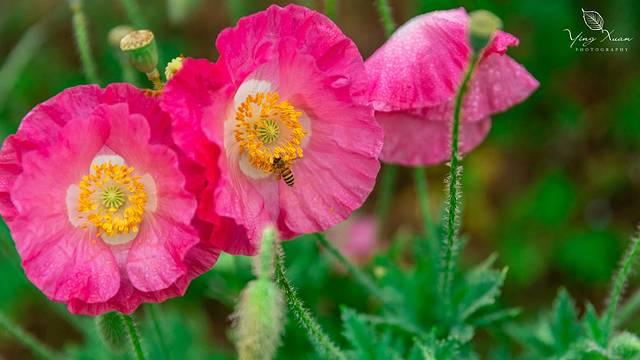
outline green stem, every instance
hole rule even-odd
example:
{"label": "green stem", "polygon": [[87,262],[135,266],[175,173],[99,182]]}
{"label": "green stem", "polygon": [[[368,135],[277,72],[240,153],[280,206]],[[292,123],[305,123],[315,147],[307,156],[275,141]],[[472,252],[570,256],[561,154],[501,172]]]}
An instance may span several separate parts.
{"label": "green stem", "polygon": [[463,98],[476,65],[477,59],[477,54],[473,53],[471,57],[471,61],[455,99],[454,115],[451,133],[451,153],[450,170],[447,193],[448,193],[445,243],[441,247],[443,251],[441,262],[440,277],[440,288],[442,295],[442,299],[445,303],[446,309],[450,299],[455,260],[460,247],[458,236],[458,230],[460,221],[461,193],[460,185],[462,170],[460,163],[459,146],[459,138],[460,120]]}
{"label": "green stem", "polygon": [[640,235],[633,238],[614,280],[609,299],[609,303],[606,310],[604,320],[604,326],[606,338],[613,332],[613,320],[616,313],[617,307],[624,290],[627,281],[640,250]]}
{"label": "green stem", "polygon": [[122,314],[123,319],[128,332],[134,354],[137,360],[144,360],[145,356],[142,347],[139,334],[135,323],[132,317],[126,314]]}
{"label": "green stem", "polygon": [[166,342],[160,319],[157,309],[160,305],[158,304],[149,304],[147,307],[153,326],[157,336],[160,347],[165,359],[169,359],[171,358],[169,349]]}
{"label": "green stem", "polygon": [[423,229],[428,240],[429,248],[432,254],[434,253],[437,248],[437,235],[434,223],[430,214],[428,190],[426,172],[423,167],[414,168],[414,179],[417,187],[419,204],[422,217]]}
{"label": "green stem", "polygon": [[19,326],[11,321],[4,313],[0,312],[0,327],[4,328],[6,332],[39,357],[43,359],[57,359],[55,352],[28,333]]}
{"label": "green stem", "polygon": [[140,8],[135,0],[120,0],[120,1],[126,12],[127,16],[136,29],[147,29],[147,23],[140,9]]}
{"label": "green stem", "polygon": [[92,55],[89,38],[87,20],[82,8],[82,0],[69,0],[69,4],[73,14],[72,20],[76,44],[83,68],[84,73],[86,78],[89,83],[98,84],[100,83],[97,73],[97,69],[95,61]]}
{"label": "green stem", "polygon": [[315,236],[319,244],[321,245],[352,275],[359,284],[385,305],[392,304],[395,300],[382,289],[378,287],[374,281],[370,277],[341,254],[339,250],[335,247],[327,240],[325,235],[321,233],[316,233]]}
{"label": "green stem", "polygon": [[621,307],[619,312],[616,315],[614,321],[614,326],[620,325],[624,323],[628,320],[637,312],[640,307],[640,288],[634,292],[634,293]]}
{"label": "green stem", "polygon": [[386,164],[382,167],[381,174],[379,197],[377,204],[378,229],[379,233],[384,227],[388,212],[393,199],[393,195],[398,171],[398,165]]}
{"label": "green stem", "polygon": [[337,5],[337,0],[326,0],[324,1],[325,7],[325,15],[331,19],[335,21],[336,20],[336,16],[337,10],[336,11]]}
{"label": "green stem", "polygon": [[376,0],[376,7],[382,24],[384,29],[385,35],[388,39],[392,35],[396,28],[396,25],[392,15],[392,10],[389,4],[388,0]]}
{"label": "green stem", "polygon": [[316,320],[305,307],[302,301],[297,295],[286,276],[284,265],[284,259],[283,250],[279,247],[275,265],[275,277],[276,281],[283,292],[287,300],[288,306],[301,327],[305,330],[310,341],[319,353],[331,359],[347,360],[346,354],[339,348],[335,344],[322,329]]}

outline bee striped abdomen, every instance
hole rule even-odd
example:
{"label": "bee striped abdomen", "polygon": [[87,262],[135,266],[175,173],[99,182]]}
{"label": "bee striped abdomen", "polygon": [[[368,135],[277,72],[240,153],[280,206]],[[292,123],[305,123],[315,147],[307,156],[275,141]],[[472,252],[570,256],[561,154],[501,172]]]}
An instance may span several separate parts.
{"label": "bee striped abdomen", "polygon": [[291,187],[294,186],[294,176],[292,170],[288,167],[285,168],[281,170],[281,176],[284,181],[287,185]]}

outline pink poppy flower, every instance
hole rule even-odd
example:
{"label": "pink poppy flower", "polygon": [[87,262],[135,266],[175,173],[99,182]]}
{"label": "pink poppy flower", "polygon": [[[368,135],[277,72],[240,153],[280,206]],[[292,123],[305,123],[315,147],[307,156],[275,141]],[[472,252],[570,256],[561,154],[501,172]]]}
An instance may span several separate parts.
{"label": "pink poppy flower", "polygon": [[[271,6],[267,10],[240,20],[236,27],[224,30],[215,42],[221,58],[214,64],[204,60],[185,59],[182,69],[167,83],[160,104],[176,121],[174,139],[184,152],[199,162],[221,168],[220,187],[206,190],[200,200],[200,213],[203,218],[218,214],[236,222],[240,228],[239,237],[230,240],[223,249],[231,253],[250,254],[255,252],[257,239],[266,223],[276,224],[284,238],[325,230],[344,220],[362,204],[372,189],[379,169],[378,156],[382,146],[382,130],[373,117],[373,110],[366,102],[366,76],[363,61],[354,43],[348,38],[326,16],[299,6],[292,5],[285,7]],[[217,145],[221,150],[220,156],[207,148]]]}
{"label": "pink poppy flower", "polygon": [[208,238],[212,228],[192,221],[197,205],[195,195],[186,190],[201,187],[196,167],[182,162],[172,148],[169,117],[160,110],[156,100],[145,96],[140,90],[125,84],[115,84],[104,89],[94,86],[80,86],[68,89],[37,106],[24,118],[16,135],[7,138],[0,152],[0,213],[8,224],[28,278],[51,300],[66,303],[71,313],[95,315],[114,310],[131,314],[142,302],[161,302],[168,298],[182,295],[192,279],[212,266],[218,255],[212,244],[200,240],[200,236]]}
{"label": "pink poppy flower", "polygon": [[[373,54],[365,63],[370,82],[369,97],[376,111],[376,117],[385,130],[385,142],[381,157],[382,161],[411,166],[436,164],[450,159],[450,126],[453,116],[454,98],[470,60],[471,50],[469,40],[469,18],[465,10],[461,8],[447,11],[436,11],[415,17],[397,30],[386,43]],[[491,115],[504,111],[527,98],[540,85],[524,67],[505,54],[507,47],[518,45],[518,39],[507,33],[498,31],[481,56],[479,64],[470,82],[469,89],[463,101],[460,138],[460,148],[463,153],[469,152],[485,138],[491,126]]]}

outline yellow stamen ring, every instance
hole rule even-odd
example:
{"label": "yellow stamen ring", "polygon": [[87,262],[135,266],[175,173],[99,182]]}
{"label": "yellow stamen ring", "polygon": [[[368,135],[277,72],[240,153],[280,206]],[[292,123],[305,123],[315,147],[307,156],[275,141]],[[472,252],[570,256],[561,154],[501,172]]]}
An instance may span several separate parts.
{"label": "yellow stamen ring", "polygon": [[94,225],[99,235],[104,234],[110,236],[133,233],[137,233],[144,214],[148,198],[147,194],[139,176],[133,176],[134,168],[123,165],[116,165],[109,162],[98,165],[94,165],[90,174],[83,177],[79,184],[80,192],[78,200],[78,210],[80,218],[85,221],[84,226]]}
{"label": "yellow stamen ring", "polygon": [[279,158],[284,162],[289,163],[303,156],[302,140],[306,134],[299,120],[300,113],[287,101],[281,101],[278,92],[259,92],[254,95],[247,96],[244,102],[237,107],[235,115],[236,122],[234,132],[235,139],[242,152],[246,154],[251,165],[267,173],[272,173],[276,170],[274,166],[274,159]]}

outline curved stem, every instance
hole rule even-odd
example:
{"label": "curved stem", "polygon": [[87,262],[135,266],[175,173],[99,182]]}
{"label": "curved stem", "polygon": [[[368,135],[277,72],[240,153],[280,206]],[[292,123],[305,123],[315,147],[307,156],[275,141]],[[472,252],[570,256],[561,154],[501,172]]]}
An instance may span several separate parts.
{"label": "curved stem", "polygon": [[454,272],[454,263],[460,247],[458,236],[458,231],[460,219],[461,196],[460,181],[462,170],[460,165],[459,142],[460,117],[464,94],[466,93],[469,81],[475,68],[477,60],[477,54],[473,53],[471,57],[471,62],[460,87],[457,92],[455,100],[454,115],[451,133],[451,151],[450,172],[448,182],[447,195],[447,210],[445,243],[441,246],[442,252],[440,275],[440,288],[445,306],[450,302],[452,281]]}
{"label": "curved stem", "polygon": [[297,295],[286,276],[284,265],[284,257],[282,249],[279,247],[275,265],[275,277],[276,281],[283,292],[287,300],[288,306],[301,327],[306,331],[309,339],[319,353],[325,355],[330,359],[347,360],[346,354],[340,349],[336,345],[322,329],[316,320],[305,307],[302,301]]}
{"label": "curved stem", "polygon": [[614,325],[613,321],[617,308],[619,302],[624,290],[627,281],[640,250],[640,234],[632,239],[631,243],[627,252],[621,263],[620,268],[617,273],[613,283],[609,299],[609,303],[605,312],[604,323],[605,333],[607,337],[612,333]]}
{"label": "curved stem", "polygon": [[392,16],[392,12],[391,7],[388,2],[388,0],[376,0],[376,6],[378,13],[380,17],[380,20],[384,28],[385,35],[388,39],[392,35],[396,28],[396,24]]}
{"label": "curved stem", "polygon": [[55,352],[28,333],[18,325],[12,322],[4,313],[0,312],[0,327],[4,328],[6,332],[20,342],[24,346],[29,349],[40,358],[45,359],[57,359]]}
{"label": "curved stem", "polygon": [[160,304],[150,304],[146,307],[149,311],[150,318],[152,322],[161,350],[165,359],[171,359],[170,351],[166,344],[166,342],[164,334],[158,313],[157,308]]}
{"label": "curved stem", "polygon": [[325,235],[321,233],[316,233],[315,236],[319,244],[323,246],[342,266],[346,268],[349,273],[353,276],[359,284],[377,298],[385,305],[389,305],[394,302],[395,299],[391,299],[389,295],[374,282],[369,276],[343,256],[337,248],[336,248],[327,240]]}
{"label": "curved stem", "polygon": [[100,82],[98,77],[96,64],[91,52],[88,30],[87,20],[82,8],[82,0],[69,0],[69,4],[73,14],[72,20],[76,44],[83,68],[84,73],[86,78],[89,83],[99,84]]}
{"label": "curved stem", "polygon": [[144,360],[145,356],[142,347],[139,334],[135,323],[132,317],[123,313],[122,316],[130,338],[133,351],[137,360]]}
{"label": "curved stem", "polygon": [[621,307],[615,317],[614,322],[614,327],[620,325],[624,323],[631,318],[631,316],[635,314],[640,308],[640,289],[637,289]]}

